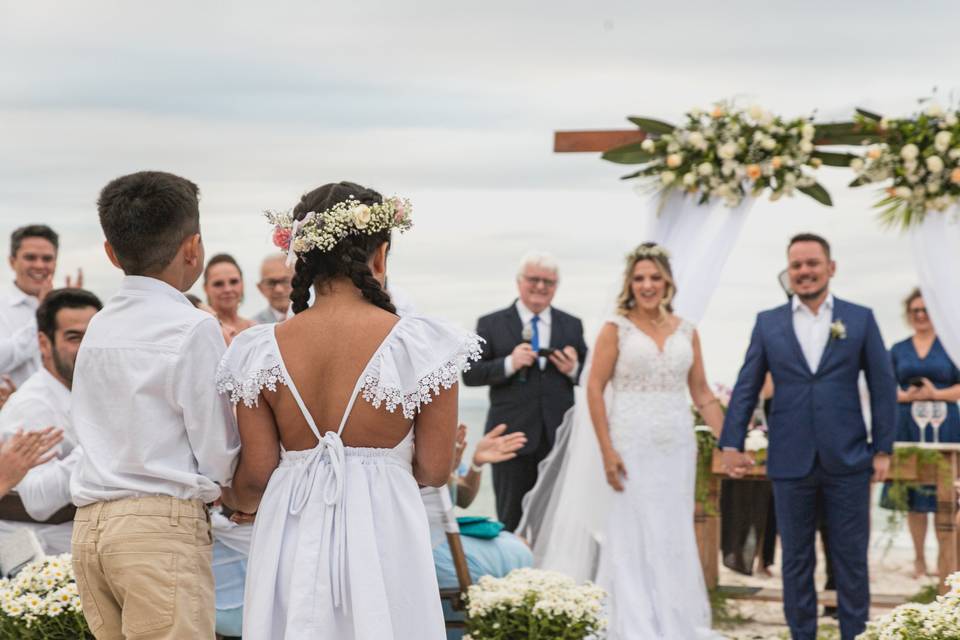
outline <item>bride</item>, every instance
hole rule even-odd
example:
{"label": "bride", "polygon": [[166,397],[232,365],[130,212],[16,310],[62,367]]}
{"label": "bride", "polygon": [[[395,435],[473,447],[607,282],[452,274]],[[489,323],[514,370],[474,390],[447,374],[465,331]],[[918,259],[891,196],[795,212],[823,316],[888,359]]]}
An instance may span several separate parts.
{"label": "bride", "polygon": [[[722,427],[722,411],[706,380],[698,334],[691,324],[671,313],[671,301],[676,291],[667,251],[652,243],[641,244],[628,258],[622,291],[618,300],[617,316],[606,323],[599,333],[587,390],[589,410],[599,444],[607,483],[615,492],[609,508],[597,582],[609,591],[610,639],[707,638],[719,637],[710,630],[711,613],[707,598],[693,525],[697,449],[687,391],[716,436]],[[609,382],[613,390],[609,408],[602,395]]]}

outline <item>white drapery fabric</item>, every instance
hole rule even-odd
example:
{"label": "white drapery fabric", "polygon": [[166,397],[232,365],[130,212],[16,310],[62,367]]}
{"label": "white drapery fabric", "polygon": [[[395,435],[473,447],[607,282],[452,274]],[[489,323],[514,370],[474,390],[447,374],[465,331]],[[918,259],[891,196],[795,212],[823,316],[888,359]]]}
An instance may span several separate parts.
{"label": "white drapery fabric", "polygon": [[662,245],[671,253],[671,265],[679,290],[673,305],[677,314],[695,325],[702,320],[709,302],[719,283],[721,272],[740,234],[748,213],[755,199],[747,196],[736,208],[729,208],[715,201],[702,205],[697,204],[698,198],[674,193],[667,200],[661,212],[657,215],[658,199],[653,202],[646,239]]}
{"label": "white drapery fabric", "polygon": [[[552,453],[540,464],[537,484],[523,499],[524,516],[516,532],[526,538],[533,548],[535,566],[562,572],[580,581],[595,578],[613,489],[606,484],[603,466],[586,399],[585,387],[591,364],[592,355],[585,365],[580,384],[575,391],[575,406],[568,411],[560,427]],[[677,314],[694,324],[701,320],[718,285],[721,271],[739,235],[753,199],[748,197],[735,209],[718,204],[696,205],[696,199],[675,193],[661,206],[658,198],[650,202],[648,230],[642,239],[657,242],[668,249],[678,289],[674,307]],[[614,314],[614,292],[597,318],[602,322]],[[608,387],[605,399],[609,406],[611,391]],[[618,292],[620,284],[614,283],[611,291]]]}
{"label": "white drapery fabric", "polygon": [[929,212],[919,225],[914,226],[911,231],[914,256],[924,302],[939,339],[953,362],[960,363],[960,225],[951,214]]}

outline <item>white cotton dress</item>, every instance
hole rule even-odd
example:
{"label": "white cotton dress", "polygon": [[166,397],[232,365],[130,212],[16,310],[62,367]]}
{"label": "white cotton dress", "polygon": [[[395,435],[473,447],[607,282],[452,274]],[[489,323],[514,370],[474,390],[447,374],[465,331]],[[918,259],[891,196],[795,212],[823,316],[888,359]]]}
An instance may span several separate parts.
{"label": "white cotton dress", "polygon": [[284,364],[275,336],[275,325],[257,325],[237,335],[224,357],[218,372],[218,389],[235,403],[256,404],[262,389],[286,384],[319,442],[315,449],[284,452],[265,490],[254,526],[246,582],[242,636],[254,640],[334,639],[339,640],[442,640],[446,639],[425,511],[412,470],[414,443],[413,429],[393,448],[345,447],[340,437],[357,397],[393,412],[399,407],[409,419],[436,394],[458,382],[458,373],[479,357],[479,338],[445,323],[418,316],[406,316],[395,325],[362,372],[337,430],[324,432],[316,425]]}
{"label": "white cotton dress", "polygon": [[610,321],[618,327],[619,352],[611,384],[613,391],[607,414],[612,442],[627,470],[624,492],[614,492],[609,511],[596,583],[608,590],[609,640],[704,640],[724,637],[711,630],[711,614],[694,531],[695,486],[697,448],[688,394],[688,375],[693,362],[693,326],[684,320],[659,350],[653,339],[624,317],[616,316]]}

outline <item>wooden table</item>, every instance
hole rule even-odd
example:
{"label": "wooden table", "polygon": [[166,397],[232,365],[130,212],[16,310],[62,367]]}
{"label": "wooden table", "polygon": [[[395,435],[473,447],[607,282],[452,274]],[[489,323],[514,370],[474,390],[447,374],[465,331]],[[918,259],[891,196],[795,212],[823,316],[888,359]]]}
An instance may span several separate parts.
{"label": "wooden table", "polygon": [[[927,443],[897,443],[896,448],[915,448],[937,451],[942,459],[940,464],[918,464],[916,456],[905,459],[893,457],[889,477],[911,482],[936,485],[937,499],[937,512],[935,516],[935,524],[939,545],[938,570],[941,594],[946,592],[945,578],[960,569],[960,533],[957,526],[958,502],[955,484],[960,476],[960,444],[950,443],[941,444]],[[714,454],[707,501],[696,504],[695,524],[700,556],[706,582],[708,589],[717,588],[719,581],[720,505],[720,492],[721,480],[728,477],[721,467],[721,455]],[[747,480],[766,480],[766,467],[757,465],[742,479]]]}

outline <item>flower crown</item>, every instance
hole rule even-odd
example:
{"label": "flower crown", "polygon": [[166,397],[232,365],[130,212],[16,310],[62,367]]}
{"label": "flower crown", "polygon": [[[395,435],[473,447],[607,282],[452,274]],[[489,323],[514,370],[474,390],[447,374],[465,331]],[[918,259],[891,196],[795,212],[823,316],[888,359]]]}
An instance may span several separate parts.
{"label": "flower crown", "polygon": [[636,260],[654,258],[669,260],[670,256],[669,252],[661,246],[656,244],[651,246],[645,245],[640,245],[631,253],[627,256],[630,261]]}
{"label": "flower crown", "polygon": [[324,253],[331,250],[348,235],[370,235],[398,228],[402,233],[413,226],[411,215],[412,208],[409,200],[396,197],[387,198],[381,203],[369,205],[361,203],[352,197],[321,212],[310,211],[301,219],[295,221],[291,212],[265,212],[266,219],[275,226],[272,238],[274,245],[287,252],[287,265],[292,265],[298,255],[317,249]]}

